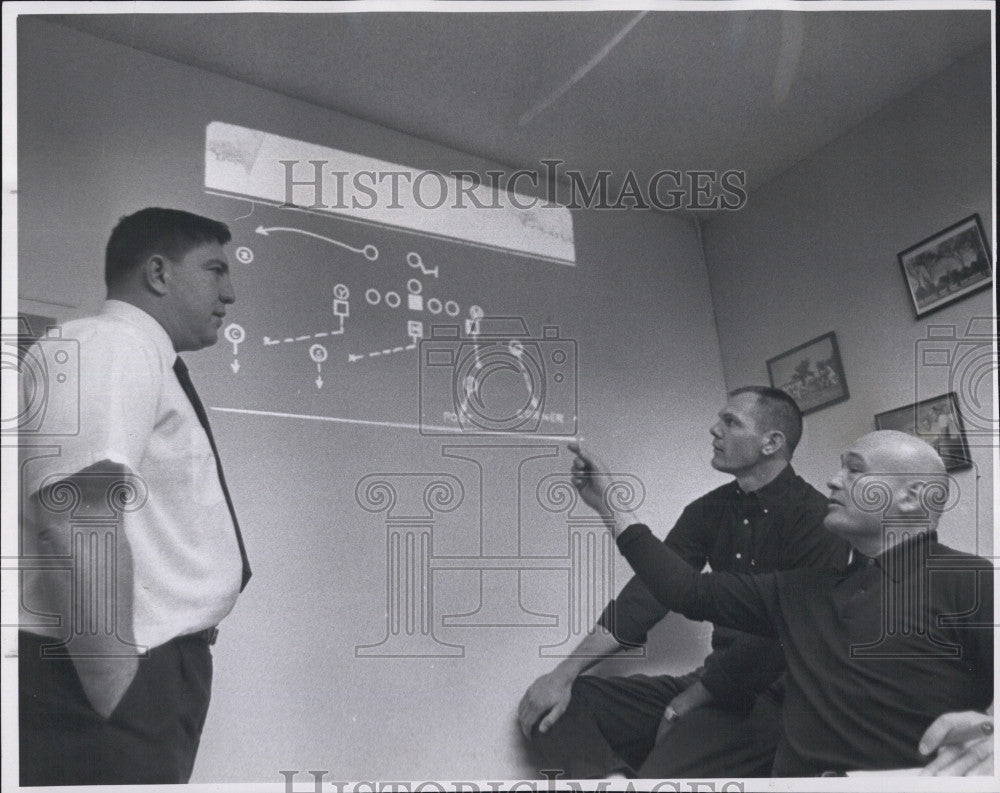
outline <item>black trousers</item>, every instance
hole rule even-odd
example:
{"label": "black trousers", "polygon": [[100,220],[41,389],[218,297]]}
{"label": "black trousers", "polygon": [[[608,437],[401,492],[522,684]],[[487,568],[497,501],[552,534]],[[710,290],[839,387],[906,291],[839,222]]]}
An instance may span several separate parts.
{"label": "black trousers", "polygon": [[759,696],[750,711],[729,710],[709,704],[695,709],[681,717],[658,745],[654,742],[666,705],[701,676],[698,672],[679,677],[641,675],[605,678],[582,675],[574,682],[571,701],[564,715],[543,734],[535,730],[532,740],[547,762],[546,770],[560,770],[565,778],[578,779],[603,778],[615,772],[638,778],[769,777],[780,733],[780,706],[766,694]]}
{"label": "black trousers", "polygon": [[139,672],[108,719],[95,712],[86,697],[70,657],[42,657],[41,648],[53,640],[22,631],[19,636],[20,778],[21,786],[56,785],[186,783],[190,778],[209,704],[213,661],[208,643],[200,636],[179,637],[149,651],[148,656],[139,660]]}

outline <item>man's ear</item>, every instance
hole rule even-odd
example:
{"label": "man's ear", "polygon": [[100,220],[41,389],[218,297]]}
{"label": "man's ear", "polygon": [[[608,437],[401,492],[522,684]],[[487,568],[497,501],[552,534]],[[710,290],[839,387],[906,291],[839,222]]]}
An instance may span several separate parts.
{"label": "man's ear", "polygon": [[785,447],[785,435],[779,430],[772,430],[766,433],[762,447],[762,452],[769,456],[773,455]]}
{"label": "man's ear", "polygon": [[942,513],[949,508],[949,482],[946,474],[930,474],[908,482],[897,496],[901,512],[917,517],[930,519],[935,526]]}
{"label": "man's ear", "polygon": [[164,256],[160,254],[155,254],[147,258],[147,259],[142,265],[143,280],[146,286],[153,292],[158,295],[162,296],[166,294],[168,290],[169,270],[169,264]]}
{"label": "man's ear", "polygon": [[896,495],[896,507],[899,512],[906,514],[922,513],[927,511],[922,502],[923,492],[927,483],[919,480],[912,480],[904,485]]}

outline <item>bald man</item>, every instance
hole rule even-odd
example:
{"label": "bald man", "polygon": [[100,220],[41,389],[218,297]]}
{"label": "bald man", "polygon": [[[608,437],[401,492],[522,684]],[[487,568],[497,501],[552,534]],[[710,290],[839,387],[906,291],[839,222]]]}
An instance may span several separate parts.
{"label": "bald man", "polygon": [[939,455],[924,441],[896,431],[879,431],[863,436],[842,453],[840,469],[828,482],[831,493],[824,526],[853,545],[850,560],[842,570],[801,569],[758,576],[694,571],[644,525],[607,510],[603,494],[612,481],[603,466],[574,446],[574,482],[586,503],[601,513],[619,548],[643,582],[663,605],[686,616],[781,640],[789,672],[781,738],[772,770],[774,776],[812,776],[826,773],[925,766],[924,773],[953,775],[993,773],[993,600],[992,565],[985,559],[948,548],[937,541],[937,522],[948,501],[948,478]]}

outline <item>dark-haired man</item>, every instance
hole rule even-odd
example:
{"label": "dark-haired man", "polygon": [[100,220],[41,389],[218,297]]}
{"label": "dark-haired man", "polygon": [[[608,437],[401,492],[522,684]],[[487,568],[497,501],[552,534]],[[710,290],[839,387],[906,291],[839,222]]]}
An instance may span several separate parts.
{"label": "dark-haired man", "polygon": [[[106,248],[105,277],[108,298],[98,315],[66,323],[61,330],[62,350],[79,349],[79,389],[51,387],[44,420],[53,428],[74,428],[51,439],[44,453],[22,441],[23,555],[46,562],[24,571],[19,646],[20,710],[20,772],[22,785],[181,783],[190,777],[209,702],[212,668],[210,645],[251,572],[205,412],[178,352],[199,350],[215,343],[228,306],[236,300],[223,247],[231,239],[228,227],[216,221],[175,209],[147,208],[120,220]],[[31,354],[42,358],[48,348],[40,344]]]}
{"label": "dark-haired man", "polygon": [[[598,778],[618,774],[652,778],[675,777],[768,776],[779,734],[780,679],[785,667],[780,648],[773,639],[751,636],[726,628],[715,628],[711,653],[703,667],[683,676],[601,678],[580,673],[626,646],[644,643],[647,632],[668,613],[637,577],[632,579],[604,612],[597,627],[553,671],[534,681],[520,702],[518,716],[521,727],[545,757],[547,769],[559,769],[569,778]],[[698,571],[708,563],[713,569],[747,573],[836,564],[846,559],[847,545],[821,527],[827,499],[795,474],[789,462],[802,433],[802,415],[793,399],[778,389],[752,386],[732,391],[712,430],[712,467],[734,476],[734,481],[714,490],[687,506],[664,542]]]}

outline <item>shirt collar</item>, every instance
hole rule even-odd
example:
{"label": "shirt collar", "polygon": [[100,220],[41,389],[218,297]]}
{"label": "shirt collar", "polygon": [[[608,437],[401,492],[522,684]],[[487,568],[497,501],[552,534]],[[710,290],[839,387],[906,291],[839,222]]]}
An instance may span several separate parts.
{"label": "shirt collar", "polygon": [[913,558],[919,559],[927,557],[929,543],[937,542],[937,534],[936,530],[918,533],[905,539],[872,558],[852,546],[850,560],[847,567],[847,572],[851,572],[859,568],[867,566],[878,566],[883,573],[897,583],[901,581],[902,573],[905,568],[913,566],[906,563]]}
{"label": "shirt collar", "polygon": [[783,504],[788,490],[797,476],[789,463],[781,471],[773,480],[754,491],[746,492],[734,481],[735,492],[739,497],[754,496],[764,508],[773,509],[777,508]]}
{"label": "shirt collar", "polygon": [[170,338],[163,326],[153,317],[145,311],[130,303],[114,299],[107,299],[102,306],[100,315],[124,322],[136,328],[146,335],[157,347],[171,366],[176,359],[177,354]]}

